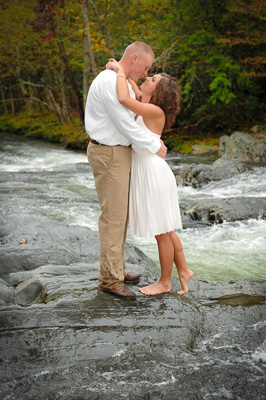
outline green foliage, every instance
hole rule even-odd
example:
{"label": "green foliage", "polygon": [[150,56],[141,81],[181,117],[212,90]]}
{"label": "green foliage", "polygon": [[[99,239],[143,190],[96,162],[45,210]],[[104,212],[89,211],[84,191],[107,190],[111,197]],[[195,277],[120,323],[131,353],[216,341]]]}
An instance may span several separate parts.
{"label": "green foliage", "polygon": [[209,100],[211,104],[216,104],[217,100],[219,100],[225,104],[229,104],[232,98],[236,97],[235,96],[229,89],[231,89],[231,84],[226,75],[223,71],[222,73],[219,74],[215,76],[215,77],[209,86],[210,90],[214,92],[211,96]]}
{"label": "green foliage", "polygon": [[[213,131],[215,135],[235,126],[264,122],[265,114],[265,16],[265,3],[260,0],[131,0],[115,1],[96,0],[87,2],[88,8],[91,49],[95,58],[96,70],[92,68],[88,75],[91,82],[96,73],[103,69],[108,58],[113,54],[118,60],[122,55],[125,47],[134,40],[141,40],[149,43],[157,56],[150,73],[166,72],[178,78],[181,84],[183,97],[180,114],[177,119],[175,127],[177,132],[185,132],[192,141],[199,135],[206,135]],[[49,90],[62,113],[64,98],[73,121],[78,116],[72,87],[58,48],[59,42],[63,44],[65,53],[80,95],[83,93],[84,49],[83,39],[88,29],[84,24],[82,10],[83,0],[54,1],[42,0],[42,4],[47,3],[43,11],[52,13],[51,20],[55,25],[44,24],[42,32],[34,31],[29,23],[37,19],[38,15],[35,11],[37,0],[12,0],[12,2],[2,2],[0,17],[0,80],[2,100],[0,104],[0,113],[15,113],[27,107],[29,113],[36,112],[45,117],[47,113],[54,113],[47,99],[47,90]],[[38,134],[45,137],[45,128],[39,128]],[[58,116],[61,122],[67,122],[68,118]],[[63,135],[65,143],[69,143],[64,132],[58,133]],[[66,85],[63,89],[62,79]],[[179,141],[177,137],[170,139]]]}

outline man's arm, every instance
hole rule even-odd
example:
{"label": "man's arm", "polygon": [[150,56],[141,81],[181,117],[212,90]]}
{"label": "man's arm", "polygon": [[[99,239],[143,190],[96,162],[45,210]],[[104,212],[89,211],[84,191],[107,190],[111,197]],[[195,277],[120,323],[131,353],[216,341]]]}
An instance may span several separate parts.
{"label": "man's arm", "polygon": [[155,153],[162,158],[164,158],[167,150],[166,146],[162,143],[158,145],[158,140],[155,139],[152,133],[146,132],[137,124],[133,117],[131,112],[119,103],[116,93],[116,79],[105,82],[103,89],[102,97],[105,107],[107,113],[109,117],[115,126],[121,134],[125,136],[133,143],[141,148],[145,149],[153,153]]}

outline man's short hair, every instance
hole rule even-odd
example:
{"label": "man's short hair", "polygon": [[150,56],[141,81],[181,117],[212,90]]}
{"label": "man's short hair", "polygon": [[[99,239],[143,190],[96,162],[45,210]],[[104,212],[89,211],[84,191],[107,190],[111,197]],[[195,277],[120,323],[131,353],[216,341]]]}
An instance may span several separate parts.
{"label": "man's short hair", "polygon": [[135,53],[140,54],[144,54],[142,53],[149,54],[155,59],[155,56],[153,51],[149,45],[145,43],[140,41],[137,41],[132,43],[125,49],[124,56],[130,56]]}

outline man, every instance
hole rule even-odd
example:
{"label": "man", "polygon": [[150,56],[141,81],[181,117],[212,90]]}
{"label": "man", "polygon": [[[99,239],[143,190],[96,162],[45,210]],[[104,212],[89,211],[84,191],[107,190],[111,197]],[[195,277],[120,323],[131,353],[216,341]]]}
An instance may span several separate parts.
{"label": "man", "polygon": [[[96,188],[101,208],[99,221],[100,257],[99,280],[99,289],[124,298],[136,299],[136,295],[134,291],[128,288],[124,283],[128,282],[135,283],[139,281],[139,276],[126,271],[124,255],[125,242],[127,232],[129,183],[131,160],[131,143],[164,157],[166,153],[166,148],[162,142],[160,147],[152,134],[145,133],[137,124],[134,119],[135,115],[119,103],[116,91],[116,72],[109,70],[104,70],[96,77],[91,86],[88,95],[85,112],[85,128],[91,139],[88,148],[88,158],[94,174]],[[148,45],[142,42],[135,42],[128,46],[119,62],[124,69],[126,77],[136,81],[145,76],[154,61],[154,53]],[[131,86],[128,82],[131,97],[136,97]]]}

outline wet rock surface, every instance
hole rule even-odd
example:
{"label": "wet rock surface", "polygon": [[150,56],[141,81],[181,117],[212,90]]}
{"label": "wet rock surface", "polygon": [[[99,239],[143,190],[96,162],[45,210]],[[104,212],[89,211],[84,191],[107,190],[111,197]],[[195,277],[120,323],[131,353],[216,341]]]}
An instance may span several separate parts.
{"label": "wet rock surface", "polygon": [[[0,278],[5,279],[12,272],[27,270],[31,270],[46,264],[54,264],[67,265],[77,262],[98,262],[99,258],[99,244],[98,233],[93,231],[86,227],[69,225],[65,223],[46,219],[40,219],[31,217],[7,216],[0,216],[0,241],[1,245],[0,260]],[[130,263],[134,262],[143,265],[148,265],[152,262],[139,249],[127,243],[125,254],[126,261]]]}
{"label": "wet rock surface", "polygon": [[266,163],[266,132],[257,133],[256,135],[253,135],[241,132],[235,132],[230,136],[225,135],[220,138],[219,151],[219,156],[227,160],[236,160],[248,162]]}
{"label": "wet rock surface", "polygon": [[[41,220],[30,219],[29,224],[16,216],[16,221],[5,217],[2,221],[1,237],[2,243],[1,254],[5,254],[4,260],[10,261],[10,274],[5,263],[4,279],[0,280],[1,305],[0,310],[0,360],[1,378],[0,391],[3,399],[107,399],[160,399],[175,400],[180,398],[188,400],[203,399],[234,399],[261,400],[265,399],[266,386],[265,382],[266,364],[265,350],[266,291],[265,282],[232,281],[228,283],[216,283],[192,279],[189,293],[181,297],[176,292],[181,288],[176,277],[172,278],[172,289],[170,293],[148,297],[138,292],[138,287],[156,282],[159,272],[157,267],[142,253],[128,245],[127,256],[128,271],[141,273],[141,281],[134,287],[137,294],[137,300],[123,300],[98,290],[97,234],[86,228]],[[65,263],[59,250],[62,245],[68,255]],[[48,235],[41,235],[41,227],[47,226]],[[17,244],[22,237],[26,239],[26,245]],[[85,242],[81,245],[74,245],[82,237]],[[46,261],[40,265],[44,258],[40,254],[43,247]],[[28,269],[25,253],[31,262]],[[11,267],[15,256],[16,268]],[[70,256],[73,252],[75,256],[72,263]]]}
{"label": "wet rock surface", "polygon": [[201,187],[213,181],[219,181],[223,179],[227,179],[240,174],[251,169],[254,165],[264,165],[266,162],[266,135],[265,131],[260,131],[253,135],[240,132],[235,132],[230,136],[225,135],[220,138],[219,149],[213,148],[210,146],[194,146],[194,154],[203,154],[209,150],[215,154],[215,149],[217,150],[219,158],[211,165],[207,164],[196,164],[185,167],[180,170],[174,172],[176,176],[176,180],[178,185],[192,186],[196,188]]}
{"label": "wet rock surface", "polygon": [[266,198],[259,197],[235,197],[233,198],[227,198],[221,199],[207,200],[198,203],[190,209],[185,211],[185,215],[190,216],[193,220],[197,220],[202,221],[206,220],[212,223],[221,223],[225,221],[230,222],[252,219],[266,218]]}
{"label": "wet rock surface", "polygon": [[249,164],[238,161],[230,161],[219,158],[211,165],[201,164],[197,164],[182,168],[176,175],[176,181],[178,185],[191,186],[197,188],[207,184],[213,181],[219,181],[225,179],[227,179],[240,174],[250,169],[251,168]]}

